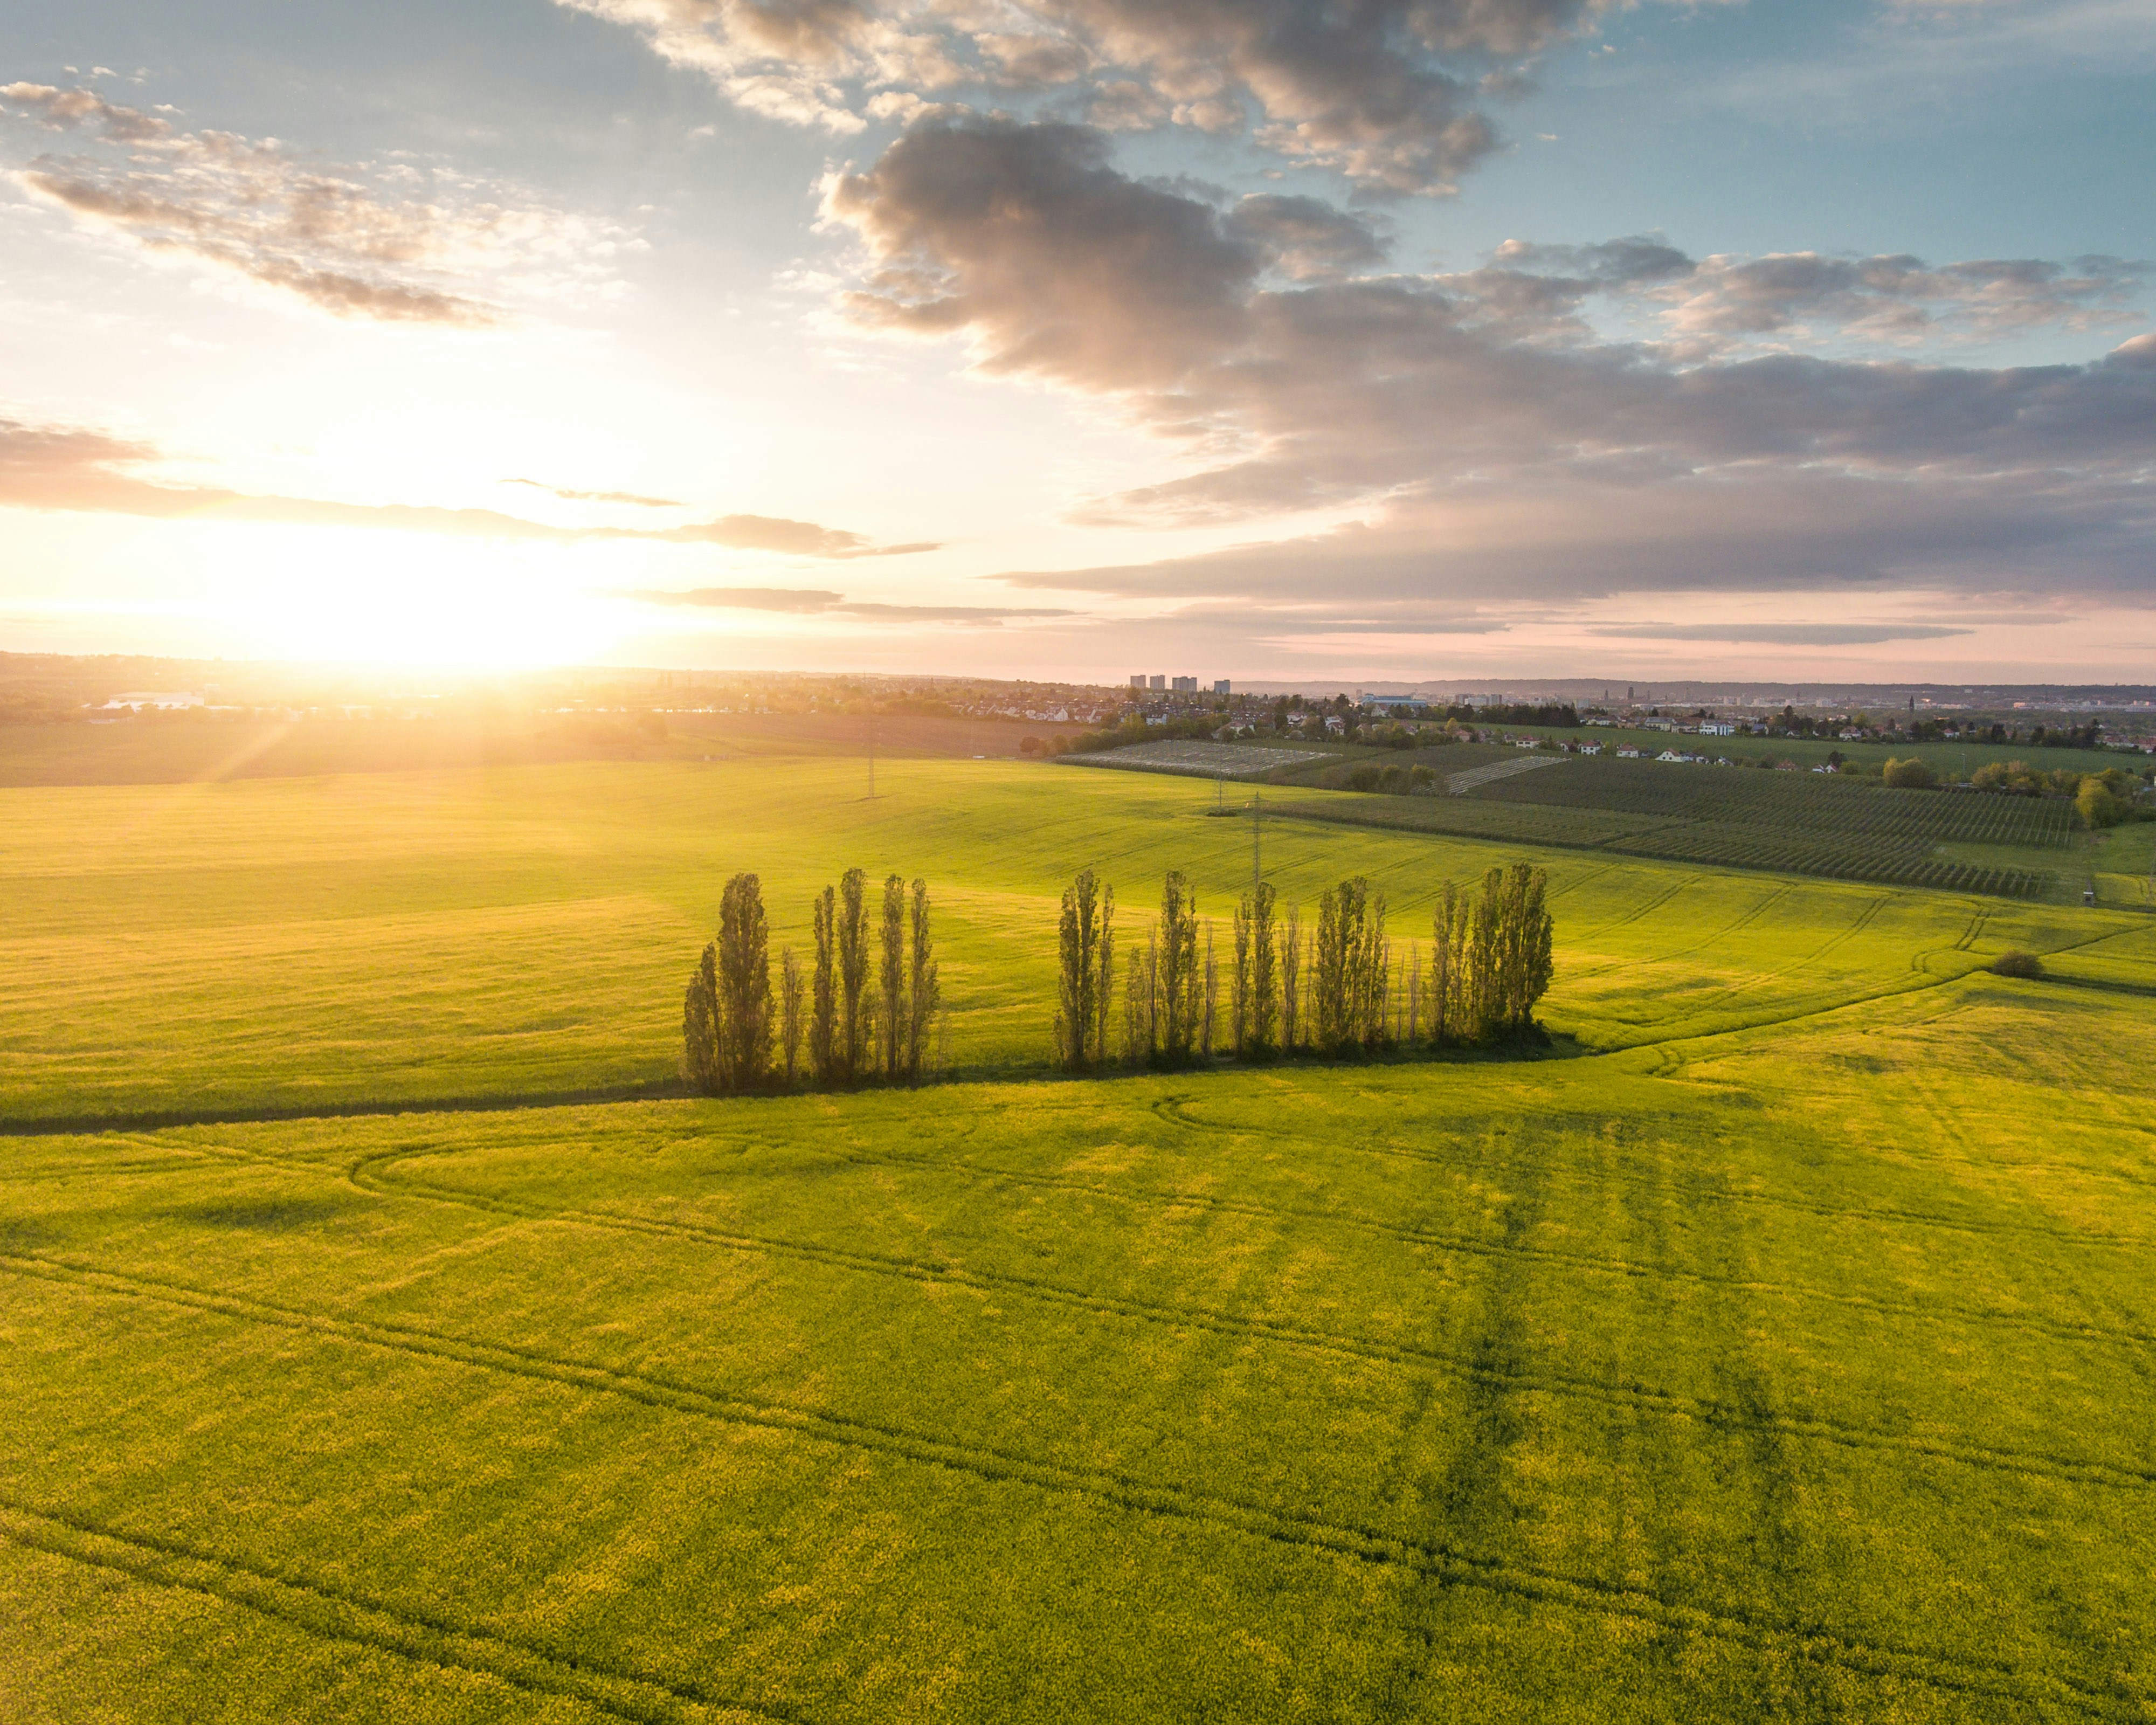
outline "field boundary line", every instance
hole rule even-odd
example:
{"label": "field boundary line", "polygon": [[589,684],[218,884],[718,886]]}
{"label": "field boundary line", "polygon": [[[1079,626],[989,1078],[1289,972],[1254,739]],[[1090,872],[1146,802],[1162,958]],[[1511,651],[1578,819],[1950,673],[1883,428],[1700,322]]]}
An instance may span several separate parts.
{"label": "field boundary line", "polygon": [[118,1573],[150,1586],[208,1597],[285,1624],[318,1640],[344,1642],[439,1669],[481,1675],[525,1692],[576,1699],[612,1717],[657,1725],[682,1719],[793,1721],[796,1717],[716,1699],[693,1689],[578,1659],[563,1659],[523,1643],[369,1599],[320,1582],[304,1581],[227,1556],[209,1554],[168,1539],[122,1533],[81,1517],[0,1496],[0,1538],[83,1565]]}
{"label": "field boundary line", "polygon": [[609,1086],[500,1096],[470,1096],[373,1102],[291,1104],[244,1109],[149,1111],[120,1114],[0,1117],[0,1138],[63,1136],[95,1136],[108,1132],[154,1132],[193,1127],[285,1123],[318,1120],[392,1117],[411,1114],[485,1113],[680,1099],[691,1095],[683,1081],[674,1078]]}
{"label": "field boundary line", "polygon": [[[724,1230],[606,1210],[544,1209],[452,1187],[384,1180],[376,1189],[556,1225],[585,1226],[682,1240],[731,1251],[787,1257],[849,1271],[992,1293],[1003,1291],[1125,1321],[1204,1330],[1406,1368],[1438,1371],[1494,1388],[1547,1393],[1732,1430],[1771,1429],[1810,1440],[1920,1455],[1960,1465],[2138,1490],[2156,1485],[2156,1465],[2136,1468],[1969,1442],[1922,1438],[1821,1415],[1756,1414],[1737,1404],[1638,1384],[1624,1385],[1568,1371],[1507,1372],[1481,1366],[1456,1353],[1409,1343],[1387,1343],[1336,1331],[1225,1312],[1199,1305],[1102,1294],[1040,1279]],[[397,1153],[385,1153],[374,1162],[400,1159]]]}
{"label": "field boundary line", "polygon": [[[1948,1690],[2028,1700],[2037,1686],[2091,1714],[2120,1712],[2116,1691],[2057,1671],[2030,1671],[2006,1663],[1901,1646],[1888,1641],[1784,1624],[1738,1608],[1701,1606],[1669,1599],[1648,1589],[1471,1554],[1443,1543],[1141,1481],[1113,1472],[1045,1461],[865,1421],[706,1391],[654,1377],[403,1326],[331,1317],[44,1260],[0,1254],[1,1267],[110,1293],[143,1297],[232,1317],[629,1398],[657,1408],[773,1429],[851,1447],[876,1450],[989,1479],[1109,1502],[1120,1508],[1221,1527],[1283,1545],[1415,1572],[1436,1581],[1761,1647],[1788,1644],[1797,1656],[1871,1675],[1902,1676]],[[773,1718],[727,1702],[695,1702]]]}

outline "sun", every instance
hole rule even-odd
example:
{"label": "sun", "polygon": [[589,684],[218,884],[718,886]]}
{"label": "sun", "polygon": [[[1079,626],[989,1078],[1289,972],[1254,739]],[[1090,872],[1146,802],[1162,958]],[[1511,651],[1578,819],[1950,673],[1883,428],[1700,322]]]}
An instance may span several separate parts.
{"label": "sun", "polygon": [[297,530],[286,533],[264,572],[253,620],[261,650],[277,657],[367,665],[504,670],[591,660],[615,644],[619,619],[588,590],[570,557],[557,547],[533,547],[424,534],[340,528]]}

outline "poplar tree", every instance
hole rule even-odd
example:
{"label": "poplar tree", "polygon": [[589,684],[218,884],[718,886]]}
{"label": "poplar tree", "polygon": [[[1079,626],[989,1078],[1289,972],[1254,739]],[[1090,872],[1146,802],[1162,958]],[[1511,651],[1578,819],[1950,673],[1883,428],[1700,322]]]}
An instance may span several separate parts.
{"label": "poplar tree", "polygon": [[1165,877],[1158,935],[1157,972],[1154,982],[1159,1032],[1153,1044],[1159,1058],[1168,1065],[1181,1065],[1188,1060],[1198,1033],[1202,983],[1194,901],[1182,870],[1171,870]]}
{"label": "poplar tree", "polygon": [[715,941],[706,944],[697,968],[686,991],[684,1012],[684,1046],[681,1070],[683,1079],[697,1092],[708,1096],[719,1094],[721,1087],[718,1034],[719,1019],[716,945]]}
{"label": "poplar tree", "polygon": [[1361,1042],[1367,990],[1361,973],[1367,957],[1364,922],[1367,886],[1361,876],[1330,887],[1322,897],[1312,977],[1317,1045],[1328,1053],[1338,1054]]}
{"label": "poplar tree", "polygon": [[1466,1011],[1463,1015],[1464,1040],[1486,1042],[1498,1029],[1501,1004],[1501,938],[1503,896],[1502,870],[1494,866],[1486,872],[1472,915],[1467,967]]}
{"label": "poplar tree", "polygon": [[1448,880],[1441,887],[1433,914],[1433,946],[1429,978],[1429,1012],[1430,1040],[1434,1046],[1443,1047],[1457,1037],[1459,1024],[1457,1007],[1460,899],[1456,885]]}
{"label": "poplar tree", "polygon": [[1533,1009],[1549,985],[1553,972],[1553,922],[1546,907],[1546,872],[1517,862],[1504,872],[1498,922],[1501,932],[1496,1028],[1500,1034],[1518,1035],[1532,1028]]}
{"label": "poplar tree", "polygon": [[834,1065],[838,1079],[848,1085],[857,1081],[865,1067],[870,1028],[864,1018],[865,995],[869,980],[869,955],[865,909],[865,875],[860,868],[846,870],[840,880],[835,935],[839,991],[839,1009]]}
{"label": "poplar tree", "polygon": [[1240,1057],[1247,1055],[1255,1045],[1252,1032],[1252,948],[1255,915],[1252,896],[1245,893],[1239,902],[1232,922],[1229,1004],[1229,1023],[1232,1051]]}
{"label": "poplar tree", "polygon": [[1202,967],[1201,1004],[1198,1015],[1199,1026],[1199,1050],[1201,1058],[1209,1060],[1214,1052],[1218,986],[1218,975],[1214,950],[1214,927],[1209,921],[1206,922]]}
{"label": "poplar tree", "polygon": [[757,875],[742,872],[728,881],[722,899],[716,956],[721,1082],[735,1093],[755,1088],[764,1081],[770,1065],[773,1033],[768,952],[768,929]]}
{"label": "poplar tree", "polygon": [[910,1040],[910,1016],[906,1000],[907,947],[906,937],[906,883],[899,874],[888,875],[884,887],[880,934],[879,993],[882,1008],[876,1016],[882,1036],[882,1062],[886,1080],[895,1082],[905,1070]]}
{"label": "poplar tree", "polygon": [[1260,882],[1253,891],[1250,924],[1250,1040],[1253,1051],[1260,1055],[1272,1050],[1279,1029],[1280,1014],[1279,992],[1280,973],[1274,935],[1275,890],[1269,883]]}
{"label": "poplar tree", "polygon": [[925,879],[916,878],[911,886],[906,1072],[908,1081],[918,1082],[924,1068],[928,1034],[941,1008],[940,986],[930,922],[930,901]]}
{"label": "poplar tree", "polygon": [[1351,959],[1352,984],[1352,1035],[1367,1050],[1375,1051],[1388,1042],[1390,970],[1389,947],[1386,934],[1386,899],[1382,891],[1372,891],[1359,875],[1350,884],[1356,913]]}
{"label": "poplar tree", "polygon": [[1128,955],[1124,993],[1124,1057],[1127,1065],[1135,1067],[1147,1064],[1154,1057],[1158,1046],[1158,1017],[1155,987],[1158,975],[1156,933],[1149,930],[1144,948],[1133,947]]}
{"label": "poplar tree", "polygon": [[778,1008],[779,1040],[783,1053],[784,1081],[789,1088],[796,1084],[804,1027],[805,978],[793,947],[783,948],[781,959]]}
{"label": "poplar tree", "polygon": [[1281,1045],[1284,1052],[1291,1055],[1301,1048],[1303,1037],[1302,995],[1304,948],[1300,926],[1299,906],[1289,906],[1281,947]]}
{"label": "poplar tree", "polygon": [[812,1076],[819,1086],[834,1081],[838,1054],[838,991],[836,973],[836,894],[828,885],[814,901],[813,922],[815,947],[808,1042]]}
{"label": "poplar tree", "polygon": [[1105,1062],[1113,978],[1113,888],[1098,884],[1091,869],[1082,870],[1063,892],[1059,932],[1059,987],[1055,1033],[1058,1063],[1074,1072]]}

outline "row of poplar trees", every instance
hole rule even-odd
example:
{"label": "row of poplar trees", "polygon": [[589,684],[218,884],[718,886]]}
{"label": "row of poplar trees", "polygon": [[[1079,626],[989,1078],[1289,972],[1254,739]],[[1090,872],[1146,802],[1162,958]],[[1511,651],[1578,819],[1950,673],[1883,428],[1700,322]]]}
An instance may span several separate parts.
{"label": "row of poplar trees", "polygon": [[705,948],[685,1001],[683,1076],[692,1087],[708,1096],[797,1087],[803,1077],[819,1088],[848,1087],[874,1080],[895,1084],[919,1082],[930,1065],[942,1005],[926,880],[889,875],[883,885],[880,916],[873,915],[863,870],[848,870],[835,889],[827,886],[814,901],[814,961],[805,971],[791,947],[782,949],[775,990],[770,962],[768,924],[757,875],[737,874],[724,888],[718,934]]}
{"label": "row of poplar trees", "polygon": [[1535,1007],[1552,981],[1552,927],[1544,870],[1517,864],[1487,872],[1476,891],[1447,882],[1438,894],[1427,954],[1419,939],[1398,953],[1388,936],[1385,896],[1360,876],[1340,881],[1321,896],[1315,927],[1306,933],[1297,906],[1281,908],[1271,884],[1260,882],[1236,905],[1224,952],[1216,952],[1213,925],[1201,922],[1194,895],[1181,870],[1166,875],[1158,915],[1123,955],[1119,1004],[1114,891],[1086,870],[1063,893],[1055,1040],[1058,1063],[1073,1071],[1122,1065],[1178,1067],[1225,1052],[1251,1060],[1311,1051],[1336,1056],[1396,1047],[1473,1046],[1531,1033]]}

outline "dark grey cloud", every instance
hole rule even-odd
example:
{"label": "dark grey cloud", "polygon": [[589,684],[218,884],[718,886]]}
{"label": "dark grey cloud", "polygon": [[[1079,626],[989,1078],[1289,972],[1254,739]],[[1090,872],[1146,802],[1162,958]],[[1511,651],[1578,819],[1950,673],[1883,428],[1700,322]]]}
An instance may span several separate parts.
{"label": "dark grey cloud", "polygon": [[1296,280],[1322,279],[1367,269],[1383,261],[1386,247],[1366,221],[1313,197],[1259,194],[1243,198],[1228,213],[1222,224],[1224,234],[1251,242],[1269,255],[1277,268]]}
{"label": "dark grey cloud", "polygon": [[1213,133],[1245,133],[1286,159],[1332,168],[1364,185],[1403,193],[1443,193],[1500,144],[1487,105],[1521,89],[1520,66],[1557,43],[1592,29],[1614,0],[1008,0],[990,9],[925,0],[787,3],[787,0],[557,0],[637,29],[666,58],[706,71],[732,99],[760,113],[844,133],[860,130],[865,116],[901,115],[960,92],[1073,92],[1093,122],[1116,131],[1173,125]]}
{"label": "dark grey cloud", "polygon": [[983,367],[1116,400],[1136,422],[1208,459],[1188,476],[1085,506],[1079,520],[1166,522],[1248,520],[1297,508],[1348,506],[1366,511],[1366,528],[1274,548],[1075,576],[1019,574],[1024,584],[1154,594],[1285,591],[1314,582],[1363,583],[1348,593],[1577,592],[1930,578],[2043,592],[2083,580],[2118,593],[2146,588],[2156,501],[2156,336],[2138,336],[2088,364],[1995,368],[1712,351],[1703,358],[1597,338],[1577,315],[1578,298],[1602,282],[1684,282],[1671,249],[1640,239],[1555,259],[1583,273],[1556,279],[1510,268],[1269,285],[1267,244],[1201,198],[1129,179],[1107,163],[1104,136],[1085,127],[947,118],[914,128],[872,169],[835,182],[829,208],[864,239],[877,273],[850,304],[864,322],[968,337]]}
{"label": "dark grey cloud", "polygon": [[442,534],[572,543],[600,538],[696,544],[837,561],[935,550],[933,544],[878,547],[856,533],[784,518],[738,514],[661,530],[605,526],[563,527],[490,510],[407,505],[362,505],[325,500],[245,494],[219,487],[160,483],[131,470],[163,459],[154,446],[86,429],[38,426],[0,418],[0,506],[162,518],[200,517],[288,523],[350,526]]}

